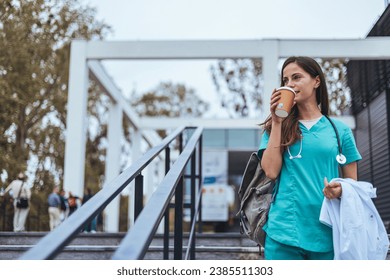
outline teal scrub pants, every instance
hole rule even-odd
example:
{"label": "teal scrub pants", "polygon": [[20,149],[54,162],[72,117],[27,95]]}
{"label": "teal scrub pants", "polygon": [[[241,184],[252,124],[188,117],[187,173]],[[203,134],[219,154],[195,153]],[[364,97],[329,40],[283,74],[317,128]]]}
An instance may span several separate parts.
{"label": "teal scrub pants", "polygon": [[265,242],[265,250],[264,252],[266,260],[333,260],[334,256],[333,250],[329,252],[316,252],[308,251],[298,247],[286,245],[278,242],[271,238],[267,234]]}

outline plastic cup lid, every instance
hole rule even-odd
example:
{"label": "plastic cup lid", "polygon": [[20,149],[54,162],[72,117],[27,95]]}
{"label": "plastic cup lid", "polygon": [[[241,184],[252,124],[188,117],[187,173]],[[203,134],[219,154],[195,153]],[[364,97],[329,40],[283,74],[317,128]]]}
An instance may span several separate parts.
{"label": "plastic cup lid", "polygon": [[295,92],[292,88],[284,86],[282,87],[280,87],[275,90],[279,91],[277,90],[282,90],[283,89],[288,90],[294,93],[295,96],[297,94]]}

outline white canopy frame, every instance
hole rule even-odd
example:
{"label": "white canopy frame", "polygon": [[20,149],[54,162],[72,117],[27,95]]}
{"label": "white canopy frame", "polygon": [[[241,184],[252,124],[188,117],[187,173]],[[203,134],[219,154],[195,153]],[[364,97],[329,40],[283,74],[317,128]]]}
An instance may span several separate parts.
{"label": "white canopy frame", "polygon": [[[364,39],[337,39],[295,40],[275,39],[253,40],[213,40],[179,41],[90,41],[76,40],[72,42],[70,63],[67,124],[65,154],[64,188],[81,197],[84,187],[84,177],[87,113],[87,95],[89,75],[99,82],[113,101],[109,120],[107,161],[105,174],[107,182],[118,175],[120,171],[119,161],[120,149],[119,137],[122,133],[122,117],[125,113],[133,127],[136,140],[133,147],[133,156],[135,160],[141,153],[139,141],[143,139],[151,145],[155,142],[156,137],[149,137],[143,129],[170,128],[183,124],[191,125],[194,123],[217,128],[247,128],[248,124],[253,127],[263,120],[252,120],[242,119],[238,120],[164,119],[139,118],[127,103],[122,94],[99,62],[101,60],[175,59],[213,59],[236,58],[262,58],[263,64],[264,88],[263,100],[269,100],[271,94],[274,87],[279,84],[279,75],[277,67],[280,58],[292,56],[306,56],[326,58],[344,58],[364,60],[390,59],[390,37],[372,37]],[[115,201],[108,206],[107,231],[118,231],[118,225],[119,201]],[[345,116],[343,120],[352,127],[356,126],[353,117]],[[269,114],[269,108],[266,101],[263,110],[263,118]]]}

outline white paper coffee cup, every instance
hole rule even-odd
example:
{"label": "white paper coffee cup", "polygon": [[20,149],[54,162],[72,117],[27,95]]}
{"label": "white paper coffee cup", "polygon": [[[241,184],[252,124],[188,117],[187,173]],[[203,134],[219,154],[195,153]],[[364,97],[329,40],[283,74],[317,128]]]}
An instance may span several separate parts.
{"label": "white paper coffee cup", "polygon": [[288,87],[281,87],[276,90],[280,92],[281,92],[280,98],[277,107],[275,111],[275,113],[278,117],[285,118],[288,116],[294,103],[294,99],[296,94],[294,90],[292,88]]}

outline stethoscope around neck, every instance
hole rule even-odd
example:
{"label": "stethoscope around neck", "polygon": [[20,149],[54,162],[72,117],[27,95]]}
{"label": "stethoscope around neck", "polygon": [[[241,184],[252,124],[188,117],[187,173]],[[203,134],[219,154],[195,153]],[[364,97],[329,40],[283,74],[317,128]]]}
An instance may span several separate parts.
{"label": "stethoscope around neck", "polygon": [[[335,132],[338,146],[338,155],[336,155],[336,161],[340,164],[345,164],[346,162],[346,158],[342,153],[342,149],[339,136],[338,131],[335,125],[331,119],[326,115],[324,116],[328,119],[332,126]],[[302,150],[302,135],[299,136],[301,136],[300,143],[300,148],[298,154],[294,156],[294,155],[291,154],[289,147],[287,147],[287,151],[289,155],[289,158],[290,160],[302,158],[301,154]]]}

